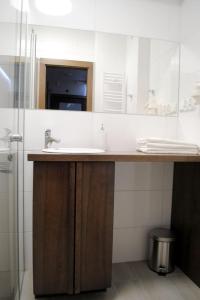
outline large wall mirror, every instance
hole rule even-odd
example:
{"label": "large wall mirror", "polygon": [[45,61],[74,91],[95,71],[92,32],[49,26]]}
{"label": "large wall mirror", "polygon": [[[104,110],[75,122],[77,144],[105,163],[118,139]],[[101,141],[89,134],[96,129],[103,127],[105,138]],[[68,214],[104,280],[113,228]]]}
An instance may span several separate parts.
{"label": "large wall mirror", "polygon": [[30,26],[32,38],[31,63],[32,74],[31,83],[33,87],[31,95],[30,108],[43,109],[75,110],[101,112],[136,114],[163,115],[176,115],[178,107],[179,75],[179,67],[180,47],[178,43],[162,40],[99,32],[43,26]]}
{"label": "large wall mirror", "polygon": [[[26,78],[26,89],[25,93],[26,109],[47,109],[85,111],[126,114],[140,114],[170,116],[177,116],[179,93],[180,44],[169,39],[179,40],[176,35],[176,18],[174,18],[175,25],[172,33],[168,27],[168,18],[165,19],[165,10],[162,1],[144,0],[143,6],[152,8],[152,12],[159,10],[165,20],[155,20],[155,24],[145,19],[145,10],[141,10],[142,6],[134,4],[127,0],[84,0],[73,0],[73,8],[71,12],[62,16],[54,15],[54,11],[47,13],[46,9],[51,7],[45,6],[42,12],[39,4],[45,1],[29,1],[29,11],[27,37],[23,36],[22,41],[23,57],[21,58],[20,71]],[[5,37],[0,49],[0,57],[3,62],[7,59],[19,60],[11,50],[13,41],[11,23],[9,29],[9,40],[5,35],[5,31],[3,25],[0,34]],[[178,5],[167,4],[171,12],[175,13]],[[159,39],[147,38],[152,35],[159,38],[163,36],[163,40]],[[18,72],[18,64],[16,63],[15,72]],[[9,75],[6,66],[3,70]],[[113,5],[116,5],[116,10],[113,10]],[[124,22],[119,21],[119,15]],[[163,25],[160,30],[158,24]],[[3,78],[5,85],[7,79]],[[143,34],[147,37],[139,37]]]}

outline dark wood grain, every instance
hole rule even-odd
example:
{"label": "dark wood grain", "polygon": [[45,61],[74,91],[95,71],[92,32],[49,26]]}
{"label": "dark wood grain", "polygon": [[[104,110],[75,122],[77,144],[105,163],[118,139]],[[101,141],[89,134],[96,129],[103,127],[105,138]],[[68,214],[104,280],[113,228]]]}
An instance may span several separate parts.
{"label": "dark wood grain", "polygon": [[54,162],[50,163],[42,162],[34,162],[34,185],[33,208],[33,251],[34,285],[34,293],[38,296],[69,293],[67,294],[72,294],[74,289],[74,225],[75,203],[75,163],[64,163]]}
{"label": "dark wood grain", "polygon": [[174,177],[173,194],[172,217],[172,227],[176,232],[177,236],[176,251],[176,262],[179,267],[200,287],[200,163],[176,163],[174,167]]}
{"label": "dark wood grain", "polygon": [[78,162],[85,161],[100,161],[115,162],[113,161],[120,162],[200,162],[200,155],[184,155],[180,154],[175,155],[165,154],[146,154],[134,151],[130,152],[107,152],[99,154],[50,154],[42,152],[28,154],[28,160],[31,161],[80,161]]}
{"label": "dark wood grain", "polygon": [[77,163],[76,178],[76,228],[75,259],[75,293],[86,291],[99,290],[108,288],[111,284],[112,264],[113,223],[114,188],[114,163],[110,162],[86,162],[82,163]]}

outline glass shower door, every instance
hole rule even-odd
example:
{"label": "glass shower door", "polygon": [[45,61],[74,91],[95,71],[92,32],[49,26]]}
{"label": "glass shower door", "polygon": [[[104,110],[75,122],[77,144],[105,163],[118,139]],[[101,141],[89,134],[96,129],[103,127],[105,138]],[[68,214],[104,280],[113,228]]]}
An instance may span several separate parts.
{"label": "glass shower door", "polygon": [[23,105],[24,83],[23,60],[25,40],[22,39],[24,30],[23,25],[22,0],[1,0],[0,5],[0,34],[1,38],[0,49],[0,300],[18,300],[20,293],[20,285],[23,275],[23,217],[23,144],[16,141],[20,138],[15,134],[23,133],[23,126],[24,118]]}

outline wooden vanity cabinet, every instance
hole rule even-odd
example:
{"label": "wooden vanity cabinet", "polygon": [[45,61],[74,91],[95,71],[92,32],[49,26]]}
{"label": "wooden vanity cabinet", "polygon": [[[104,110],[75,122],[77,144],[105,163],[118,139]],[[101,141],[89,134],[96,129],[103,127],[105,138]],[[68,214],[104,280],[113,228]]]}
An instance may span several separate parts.
{"label": "wooden vanity cabinet", "polygon": [[176,263],[186,274],[192,280],[200,287],[200,162],[194,162],[186,163],[175,163],[174,168],[173,202],[172,209],[172,227],[175,231],[177,235],[176,252]]}
{"label": "wooden vanity cabinet", "polygon": [[36,296],[41,296],[59,294],[76,294],[85,291],[101,290],[110,287],[111,283],[112,265],[113,218],[114,192],[114,162],[56,162],[34,161],[34,168],[33,228],[33,262],[34,284],[34,292]]}

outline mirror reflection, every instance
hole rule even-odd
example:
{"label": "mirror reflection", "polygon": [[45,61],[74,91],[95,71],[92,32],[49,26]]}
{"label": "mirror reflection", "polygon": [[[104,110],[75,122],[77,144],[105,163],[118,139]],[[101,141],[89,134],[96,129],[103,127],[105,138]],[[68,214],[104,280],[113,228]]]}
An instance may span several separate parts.
{"label": "mirror reflection", "polygon": [[30,67],[32,92],[30,101],[27,106],[30,108],[47,109],[72,110],[119,113],[159,115],[175,115],[177,111],[178,100],[179,74],[179,46],[177,43],[125,35],[72,29],[59,28],[43,26],[32,26],[30,34],[31,38],[30,61]]}
{"label": "mirror reflection", "polygon": [[[67,110],[133,114],[140,114],[173,116],[177,114],[178,107],[179,85],[180,44],[174,42],[126,35],[46,26],[40,25],[29,25],[27,49],[28,59],[22,58],[20,68],[27,81],[27,91],[26,102],[26,108],[37,109],[48,109]],[[8,80],[5,74],[9,75],[6,69],[3,69],[0,75],[4,77],[4,81]],[[1,57],[6,58],[5,54],[2,49]],[[9,45],[4,45],[7,50]],[[16,55],[13,59],[17,61]]]}

